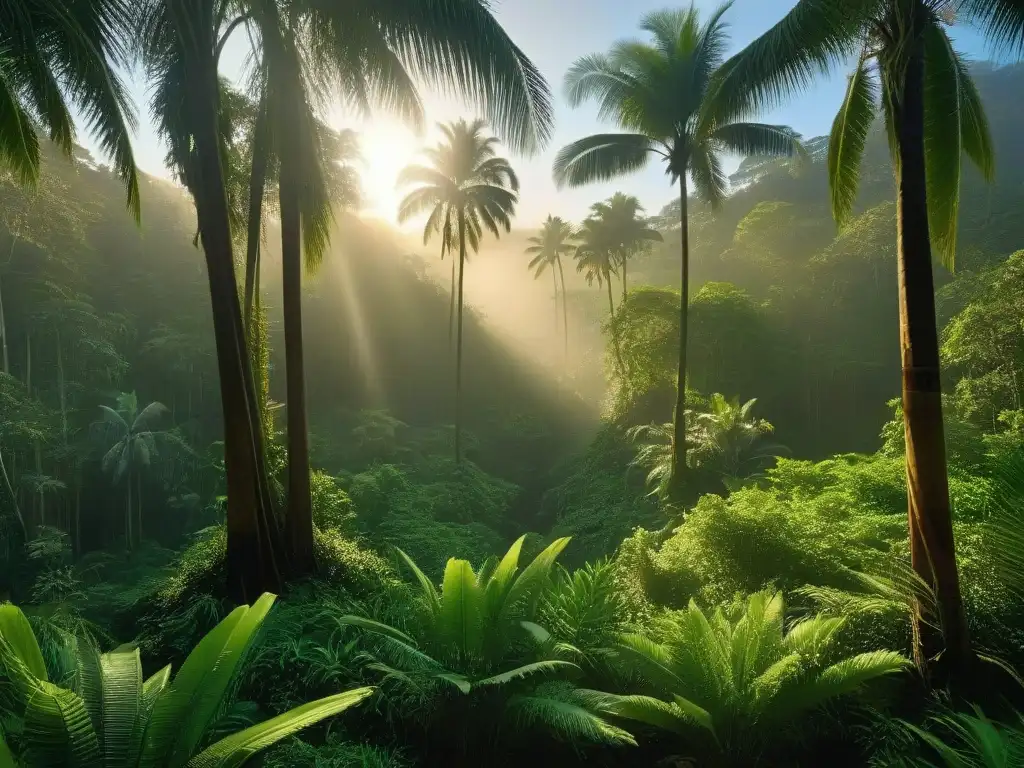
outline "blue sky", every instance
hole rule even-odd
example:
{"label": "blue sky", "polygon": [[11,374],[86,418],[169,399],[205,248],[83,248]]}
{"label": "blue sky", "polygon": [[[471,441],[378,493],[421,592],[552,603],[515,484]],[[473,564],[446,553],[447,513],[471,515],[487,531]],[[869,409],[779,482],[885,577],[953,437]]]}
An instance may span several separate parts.
{"label": "blue sky", "polygon": [[[551,161],[559,148],[570,141],[600,130],[614,130],[614,126],[599,123],[592,105],[571,110],[560,96],[563,74],[578,56],[605,50],[617,39],[637,36],[637,23],[645,12],[674,5],[660,0],[496,0],[495,13],[506,30],[547,77],[556,100],[556,127],[551,144],[533,158],[512,157],[523,186],[516,224],[533,228],[549,213],[575,220],[583,218],[590,204],[620,190],[637,195],[652,214],[675,196],[661,168],[655,165],[645,171],[617,181],[573,190],[556,190],[551,178]],[[365,163],[362,171],[368,214],[391,220],[398,196],[394,189],[394,178],[400,168],[414,159],[423,142],[433,140],[431,133],[419,138],[382,113],[365,122],[336,108],[327,118],[337,127],[349,126],[361,131]],[[762,121],[789,125],[808,138],[826,133],[841,100],[846,72],[836,72],[780,109],[762,116]],[[795,4],[794,0],[737,0],[727,15],[733,50],[738,50],[772,25]],[[138,165],[146,172],[167,177],[163,161],[164,151],[148,118],[145,84],[135,77],[130,89],[139,105],[140,123],[135,145]],[[471,114],[466,106],[425,93],[429,124]],[[957,48],[973,58],[984,58],[985,49],[977,33],[961,25],[952,29]],[[225,75],[238,72],[248,44],[243,36],[235,36],[225,53]],[[697,5],[709,12],[720,0],[697,0]],[[93,150],[95,144],[83,135],[83,144]]]}

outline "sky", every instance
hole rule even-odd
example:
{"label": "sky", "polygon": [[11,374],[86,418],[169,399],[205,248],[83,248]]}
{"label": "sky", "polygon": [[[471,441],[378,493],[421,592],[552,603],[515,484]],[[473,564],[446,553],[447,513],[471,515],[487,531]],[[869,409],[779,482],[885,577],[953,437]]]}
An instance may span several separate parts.
{"label": "sky", "polygon": [[[638,37],[637,23],[647,11],[684,4],[650,0],[494,0],[494,13],[508,34],[534,62],[549,81],[555,103],[555,130],[548,146],[533,157],[509,156],[522,182],[515,226],[534,228],[549,214],[576,221],[584,218],[590,205],[618,191],[636,195],[652,215],[677,196],[659,163],[642,172],[610,182],[577,189],[558,190],[551,178],[551,164],[559,148],[587,134],[617,130],[614,125],[599,122],[594,105],[571,109],[562,98],[562,78],[577,57],[607,50],[617,39]],[[417,160],[420,148],[436,140],[435,122],[474,116],[470,107],[423,90],[429,130],[419,138],[398,121],[378,113],[365,121],[336,108],[324,116],[334,128],[351,127],[359,131],[364,163],[360,169],[366,214],[393,223],[400,193],[395,190],[394,180],[401,168]],[[846,73],[839,71],[823,79],[781,108],[761,116],[763,122],[788,125],[807,138],[827,133],[844,94]],[[795,0],[736,0],[724,19],[729,23],[731,54],[743,47],[781,18],[795,4]],[[139,127],[134,145],[138,167],[152,175],[168,178],[163,149],[148,115],[147,88],[140,76],[132,75],[129,89],[139,108]],[[985,49],[978,33],[962,25],[952,28],[956,48],[972,58],[985,59]],[[249,44],[244,35],[235,35],[225,49],[223,72],[231,78],[239,73]],[[696,0],[706,15],[719,5],[719,0]],[[96,143],[83,134],[82,144],[94,152]],[[740,160],[733,157],[726,167],[733,170]]]}

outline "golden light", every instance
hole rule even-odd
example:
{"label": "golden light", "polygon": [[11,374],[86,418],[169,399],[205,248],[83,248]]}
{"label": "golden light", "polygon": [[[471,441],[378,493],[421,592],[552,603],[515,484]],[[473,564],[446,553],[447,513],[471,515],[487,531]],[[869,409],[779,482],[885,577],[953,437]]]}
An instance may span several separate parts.
{"label": "golden light", "polygon": [[399,122],[387,120],[371,120],[359,128],[359,144],[363,161],[360,167],[360,173],[365,213],[382,219],[390,223],[396,223],[398,207],[405,192],[396,188],[397,177],[404,167],[418,161],[422,142],[412,131]]}

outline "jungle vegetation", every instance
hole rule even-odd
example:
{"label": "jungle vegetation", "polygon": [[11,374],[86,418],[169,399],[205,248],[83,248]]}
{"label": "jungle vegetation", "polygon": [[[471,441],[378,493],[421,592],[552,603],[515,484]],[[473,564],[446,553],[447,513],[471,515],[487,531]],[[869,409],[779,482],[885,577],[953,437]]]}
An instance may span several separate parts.
{"label": "jungle vegetation", "polygon": [[[19,0],[0,12],[0,710],[0,766],[170,766],[697,765],[1013,766],[1024,763],[1024,238],[1024,64],[1024,5],[1017,0],[797,0],[769,31],[738,51],[727,40],[731,6],[669,8],[639,18],[637,36],[581,58],[565,73],[541,73],[481,0],[323,3],[318,0]],[[459,97],[467,109],[399,175],[398,221],[417,223],[414,241],[361,215],[360,133],[331,128],[323,94],[334,93],[356,114],[387,113],[420,130],[429,88]],[[606,131],[554,148],[553,181],[572,188],[617,179],[661,161],[676,199],[659,210],[622,191],[595,202],[578,222],[554,208],[536,230],[517,225],[521,159],[550,145],[557,99],[547,79],[561,76],[569,106],[595,102]],[[831,135],[811,138],[760,120],[825,74],[850,71]],[[138,171],[130,137],[144,109],[157,127],[174,183]],[[948,34],[952,24],[976,27],[1000,63],[967,61]],[[500,258],[505,270],[499,303],[478,298],[473,272]],[[251,48],[242,81],[225,78],[221,57],[230,40]],[[148,104],[133,104],[123,77],[131,70],[146,79]],[[102,157],[78,144],[78,131],[90,133]]]}

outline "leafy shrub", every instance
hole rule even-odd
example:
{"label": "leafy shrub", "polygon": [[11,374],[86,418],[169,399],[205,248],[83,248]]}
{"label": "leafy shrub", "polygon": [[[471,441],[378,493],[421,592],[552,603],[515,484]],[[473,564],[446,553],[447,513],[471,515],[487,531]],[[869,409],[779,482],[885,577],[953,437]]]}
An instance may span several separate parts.
{"label": "leafy shrub", "polygon": [[[0,606],[0,662],[20,693],[24,726],[16,745],[29,765],[128,766],[132,765],[191,766],[237,765],[281,739],[354,706],[371,694],[371,688],[360,688],[308,704],[208,744],[207,738],[237,671],[275,598],[266,593],[252,606],[239,606],[194,648],[172,681],[170,664],[144,681],[138,647],[126,645],[101,655],[87,642],[77,646],[78,660],[73,689],[50,683],[38,644],[23,613],[12,605]],[[0,758],[8,749],[0,738]]]}
{"label": "leafy shrub", "polygon": [[313,471],[310,476],[311,486],[311,498],[314,523],[319,529],[340,532],[350,532],[355,518],[351,500],[346,492],[340,488],[336,480],[326,473],[319,471]]}
{"label": "leafy shrub", "polygon": [[910,664],[905,657],[891,651],[877,651],[837,659],[831,645],[844,620],[815,616],[795,623],[785,630],[782,593],[760,592],[728,609],[705,614],[692,602],[687,610],[670,614],[659,622],[655,637],[637,634],[622,635],[618,648],[620,659],[645,681],[644,693],[631,695],[592,693],[589,698],[599,710],[607,715],[640,722],[685,739],[685,754],[698,757],[700,765],[727,765],[780,764],[768,756],[783,751],[806,726],[805,714],[841,696],[855,693],[873,679],[901,671]]}
{"label": "leafy shrub", "polygon": [[525,731],[552,735],[575,743],[632,744],[631,735],[605,722],[588,708],[566,676],[579,671],[576,664],[560,659],[543,658],[541,652],[551,634],[534,621],[553,564],[569,540],[557,539],[524,568],[518,566],[524,536],[516,541],[502,559],[490,558],[476,574],[467,560],[449,559],[440,592],[412,559],[400,551],[400,555],[418,580],[420,600],[416,608],[397,627],[365,616],[347,615],[339,621],[365,631],[367,641],[366,668],[384,675],[383,686],[388,717],[406,725],[417,724],[441,760],[464,762],[471,754],[478,764],[483,755],[515,749]]}
{"label": "leafy shrub", "polygon": [[406,768],[411,765],[401,751],[351,743],[336,739],[331,739],[325,744],[316,747],[297,738],[292,738],[266,753],[263,762],[264,768]]}
{"label": "leafy shrub", "polygon": [[[905,727],[925,744],[929,753],[938,757],[938,765],[947,768],[1007,768],[1024,764],[1024,717],[1018,716],[1016,723],[1006,724],[993,721],[986,717],[979,707],[974,707],[973,714],[963,713],[952,713],[933,716],[924,728],[905,722]],[[925,768],[937,764],[920,758],[911,758],[903,761],[887,763],[898,768]]]}

